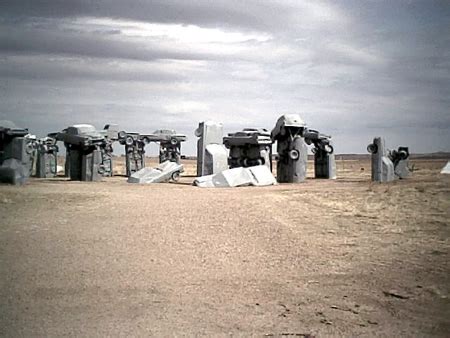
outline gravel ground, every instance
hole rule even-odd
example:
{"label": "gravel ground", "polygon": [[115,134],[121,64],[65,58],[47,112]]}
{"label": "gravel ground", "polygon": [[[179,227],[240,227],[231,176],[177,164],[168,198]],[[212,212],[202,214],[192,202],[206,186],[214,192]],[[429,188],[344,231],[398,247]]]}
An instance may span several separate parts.
{"label": "gravel ground", "polygon": [[306,183],[257,188],[201,189],[190,185],[195,168],[192,162],[186,161],[187,172],[178,184],[128,185],[123,177],[114,177],[98,183],[70,182],[63,178],[41,180],[33,179],[23,187],[0,186],[0,336],[23,336],[281,336],[285,335],[342,336],[450,336],[450,249],[450,177],[437,174],[446,161],[416,161],[416,170],[410,179],[387,184],[370,183],[368,162],[352,161],[338,163],[339,179],[334,181],[308,179]]}

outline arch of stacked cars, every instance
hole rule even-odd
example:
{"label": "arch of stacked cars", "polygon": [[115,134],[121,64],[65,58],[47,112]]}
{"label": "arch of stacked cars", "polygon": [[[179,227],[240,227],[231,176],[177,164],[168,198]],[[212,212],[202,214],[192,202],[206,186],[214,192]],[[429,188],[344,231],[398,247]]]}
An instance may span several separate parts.
{"label": "arch of stacked cars", "polygon": [[[15,184],[24,184],[31,175],[43,179],[57,176],[57,155],[59,151],[58,140],[64,144],[66,152],[64,175],[72,180],[87,181],[98,181],[107,176],[113,176],[113,144],[117,142],[125,147],[126,175],[129,183],[153,183],[177,181],[184,169],[181,160],[181,144],[187,140],[187,136],[170,129],[159,129],[151,133],[139,133],[120,130],[117,124],[108,124],[101,131],[88,124],[79,124],[68,127],[59,132],[50,133],[44,138],[38,139],[25,128],[16,127],[11,121],[0,121],[0,182]],[[267,185],[279,183],[300,183],[306,179],[308,146],[313,146],[315,177],[325,179],[336,179],[335,151],[330,136],[309,128],[298,114],[287,114],[279,117],[272,131],[262,128],[248,128],[223,136],[223,124],[210,121],[200,122],[195,134],[197,138],[197,177],[192,184],[203,187],[254,185]],[[372,181],[388,182],[398,178],[406,178],[409,174],[409,148],[400,146],[397,150],[387,151],[383,138],[377,136],[367,148],[372,158]],[[152,142],[159,144],[159,166],[152,168],[145,168],[145,147]],[[276,181],[272,173],[272,146],[276,143],[276,152],[277,172]]]}

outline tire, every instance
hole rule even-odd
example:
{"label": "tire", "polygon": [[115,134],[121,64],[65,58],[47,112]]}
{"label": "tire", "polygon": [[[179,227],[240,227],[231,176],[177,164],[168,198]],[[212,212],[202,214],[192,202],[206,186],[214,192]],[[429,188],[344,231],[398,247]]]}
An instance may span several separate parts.
{"label": "tire", "polygon": [[129,146],[133,145],[134,141],[132,137],[131,136],[127,136],[125,140],[125,144]]}
{"label": "tire", "polygon": [[177,145],[178,144],[178,140],[176,138],[172,138],[171,137],[170,142],[172,145]]}
{"label": "tire", "polygon": [[25,147],[25,150],[27,154],[32,154],[35,148],[33,144],[34,143],[29,142],[31,143],[27,143]]}
{"label": "tire", "polygon": [[376,144],[369,144],[367,147],[367,151],[372,154],[373,154],[377,153],[378,149]]}
{"label": "tire", "polygon": [[398,152],[398,153],[400,160],[406,160],[409,156],[407,152],[403,150],[401,151]]}
{"label": "tire", "polygon": [[325,146],[325,150],[328,154],[332,154],[334,151],[334,150],[333,146],[329,145],[327,145]]}
{"label": "tire", "polygon": [[125,131],[121,131],[119,132],[118,133],[118,138],[122,139],[126,138],[127,134]]}
{"label": "tire", "polygon": [[181,172],[177,171],[173,173],[172,172],[171,178],[173,181],[178,182],[180,178],[180,173]]}
{"label": "tire", "polygon": [[289,158],[293,160],[298,160],[300,155],[299,151],[295,149],[289,151]]}

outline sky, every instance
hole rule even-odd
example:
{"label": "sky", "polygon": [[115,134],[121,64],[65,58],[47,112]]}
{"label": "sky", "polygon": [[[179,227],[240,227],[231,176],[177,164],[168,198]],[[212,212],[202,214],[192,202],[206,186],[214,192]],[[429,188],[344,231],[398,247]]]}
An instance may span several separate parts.
{"label": "sky", "polygon": [[189,139],[181,150],[188,156],[196,153],[195,129],[200,121],[209,120],[223,123],[225,132],[234,132],[246,127],[262,127],[272,129],[280,115],[296,113],[300,115],[309,127],[331,135],[336,153],[365,153],[367,144],[376,136],[384,136],[389,149],[405,144],[414,153],[450,151],[450,1],[366,0],[305,1],[299,0],[69,0],[0,0],[0,120],[7,119],[39,136],[79,123],[89,123],[100,129],[107,123],[118,123],[122,130],[145,133],[168,128],[187,135]]}

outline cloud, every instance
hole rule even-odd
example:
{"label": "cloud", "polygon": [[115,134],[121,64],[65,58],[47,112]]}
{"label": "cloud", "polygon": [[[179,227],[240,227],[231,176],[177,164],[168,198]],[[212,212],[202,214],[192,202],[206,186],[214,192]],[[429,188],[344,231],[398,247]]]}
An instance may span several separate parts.
{"label": "cloud", "polygon": [[448,149],[450,67],[450,10],[440,2],[392,2],[344,0],[339,2],[317,1],[198,0],[194,2],[177,0],[153,1],[85,0],[63,1],[0,1],[0,119],[8,118],[36,130],[38,134],[61,129],[72,123],[90,122],[101,128],[106,123],[119,123],[124,129],[150,132],[159,128],[173,128],[192,137],[184,148],[190,155],[195,153],[194,130],[200,120],[212,119],[223,122],[227,131],[253,126],[271,128],[281,113],[300,113],[309,126],[335,136],[337,152],[363,152],[373,136],[380,135],[409,144],[415,152]]}
{"label": "cloud", "polygon": [[186,79],[182,74],[184,68],[189,66],[174,62],[154,62],[152,63],[136,61],[110,60],[93,59],[87,60],[83,58],[73,56],[69,57],[35,55],[31,56],[19,55],[15,55],[0,59],[0,73],[4,79],[16,79],[46,81],[44,80],[64,81],[78,79],[100,81],[162,83],[167,82],[181,82]]}
{"label": "cloud", "polygon": [[0,3],[0,10],[5,17],[14,17],[21,21],[24,17],[63,18],[96,17],[103,18],[120,18],[128,20],[158,23],[196,24],[200,26],[213,27],[235,27],[257,29],[263,30],[282,23],[284,18],[289,15],[291,7],[278,2],[268,2],[262,3],[256,0],[249,0],[244,2],[236,0],[218,0],[213,3],[208,0],[187,1],[179,0],[158,0],[154,1],[134,0],[125,2],[120,0],[99,0],[94,2],[89,0],[74,0],[69,2],[62,0],[49,1],[5,0]]}
{"label": "cloud", "polygon": [[125,59],[147,61],[152,61],[160,59],[172,59],[187,60],[204,59],[208,56],[194,51],[182,51],[175,48],[171,48],[167,50],[155,42],[148,41],[144,44],[131,41],[115,39],[113,35],[107,36],[101,33],[94,34],[88,31],[70,31],[36,28],[21,27],[17,29],[13,27],[6,27],[4,25],[0,31],[0,52],[7,54],[25,53],[28,54],[42,54],[91,57],[110,59],[120,58]]}

